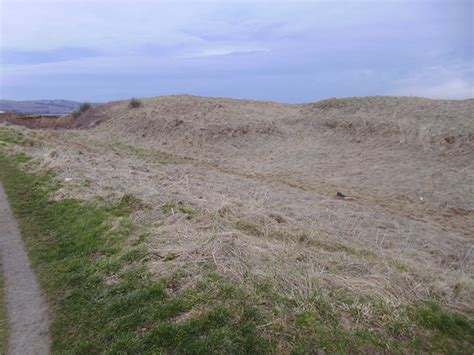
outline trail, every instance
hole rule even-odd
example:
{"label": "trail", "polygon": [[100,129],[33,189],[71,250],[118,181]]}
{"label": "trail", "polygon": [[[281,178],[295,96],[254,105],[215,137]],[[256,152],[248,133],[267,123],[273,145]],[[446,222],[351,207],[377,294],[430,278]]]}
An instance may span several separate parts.
{"label": "trail", "polygon": [[0,254],[2,262],[5,281],[5,294],[8,322],[8,336],[7,353],[13,355],[20,354],[24,355],[35,354],[48,354],[50,344],[48,311],[47,306],[35,276],[33,272],[15,220],[9,207],[7,198],[2,185],[0,183]]}

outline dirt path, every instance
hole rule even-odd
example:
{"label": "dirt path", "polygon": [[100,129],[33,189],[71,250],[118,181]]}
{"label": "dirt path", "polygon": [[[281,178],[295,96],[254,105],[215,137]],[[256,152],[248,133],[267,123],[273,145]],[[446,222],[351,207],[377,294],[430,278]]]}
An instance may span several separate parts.
{"label": "dirt path", "polygon": [[5,296],[8,320],[8,331],[9,337],[7,347],[7,354],[48,354],[50,344],[48,311],[47,306],[35,276],[30,267],[30,263],[15,220],[9,207],[5,192],[0,183],[0,249],[5,279],[6,296]]}

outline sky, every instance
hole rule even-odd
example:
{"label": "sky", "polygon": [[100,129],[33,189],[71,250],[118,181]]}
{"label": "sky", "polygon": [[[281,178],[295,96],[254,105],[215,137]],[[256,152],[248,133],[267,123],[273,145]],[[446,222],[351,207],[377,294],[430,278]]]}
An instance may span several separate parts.
{"label": "sky", "polygon": [[386,95],[417,96],[436,98],[461,99],[474,97],[474,1],[454,0],[273,1],[267,0],[216,1],[106,0],[0,0],[0,98],[17,100],[40,99],[68,99],[80,101],[102,102],[137,97],[183,94],[269,100],[292,103],[311,102],[331,97]]}

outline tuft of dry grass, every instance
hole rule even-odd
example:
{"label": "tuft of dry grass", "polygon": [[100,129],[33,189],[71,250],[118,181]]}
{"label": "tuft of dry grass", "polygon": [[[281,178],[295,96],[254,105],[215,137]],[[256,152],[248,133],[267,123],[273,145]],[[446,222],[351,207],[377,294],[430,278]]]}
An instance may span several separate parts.
{"label": "tuft of dry grass", "polygon": [[134,109],[139,108],[144,104],[141,101],[135,98],[132,98],[129,103],[129,108]]}

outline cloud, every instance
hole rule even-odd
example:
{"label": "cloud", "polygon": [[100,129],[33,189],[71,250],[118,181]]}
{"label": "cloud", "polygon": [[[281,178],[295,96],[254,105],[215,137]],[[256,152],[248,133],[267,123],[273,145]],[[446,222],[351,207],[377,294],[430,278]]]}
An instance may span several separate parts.
{"label": "cloud", "polygon": [[236,46],[226,46],[224,47],[214,47],[200,49],[185,55],[181,58],[187,59],[200,58],[207,57],[245,55],[261,53],[269,52],[269,50],[265,48],[260,47]]}
{"label": "cloud", "polygon": [[1,47],[22,50],[48,50],[65,47],[89,48],[108,51],[126,50],[146,44],[155,43],[167,46],[196,41],[195,39],[180,30],[206,16],[209,8],[172,3],[168,4],[152,3],[136,4],[132,2],[119,2],[113,5],[102,2],[50,2],[46,3],[34,1],[28,2],[2,2],[1,23],[2,40]]}
{"label": "cloud", "polygon": [[402,96],[417,96],[438,99],[465,99],[474,98],[474,84],[461,78],[457,78],[447,82],[433,85],[426,85],[407,87],[397,90],[393,93]]}
{"label": "cloud", "polygon": [[[134,96],[182,92],[273,99],[284,101],[309,101],[330,96],[348,96],[403,93],[408,94],[440,95],[448,91],[462,97],[472,85],[474,75],[467,69],[473,58],[472,10],[470,2],[459,0],[444,2],[437,0],[401,1],[318,1],[222,0],[218,1],[104,0],[1,0],[1,75],[3,95],[20,99],[37,91],[46,96],[83,97],[87,95],[101,95],[102,101],[108,92],[111,98],[118,99],[119,94]],[[155,85],[163,89],[154,91]]]}
{"label": "cloud", "polygon": [[2,49],[0,53],[0,63],[7,65],[11,64],[16,65],[23,65],[56,62],[60,62],[69,60],[99,56],[101,53],[100,51],[88,48],[82,48],[65,47],[49,50],[21,50],[6,48]]}
{"label": "cloud", "polygon": [[393,95],[412,96],[418,96],[439,99],[461,99],[474,98],[474,68],[471,60],[456,59],[442,55],[437,58],[443,64],[428,66],[404,78],[393,81],[393,89],[388,93]]}

